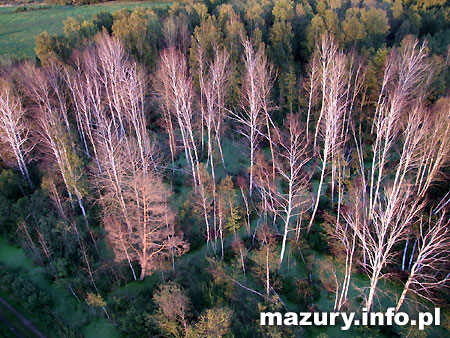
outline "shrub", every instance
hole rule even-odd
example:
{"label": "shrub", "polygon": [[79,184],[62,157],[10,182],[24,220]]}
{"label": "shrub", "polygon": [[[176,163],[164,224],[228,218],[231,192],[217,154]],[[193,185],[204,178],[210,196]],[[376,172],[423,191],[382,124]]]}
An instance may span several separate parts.
{"label": "shrub", "polygon": [[15,8],[14,13],[20,13],[24,12],[28,10],[27,7],[23,6],[20,6]]}

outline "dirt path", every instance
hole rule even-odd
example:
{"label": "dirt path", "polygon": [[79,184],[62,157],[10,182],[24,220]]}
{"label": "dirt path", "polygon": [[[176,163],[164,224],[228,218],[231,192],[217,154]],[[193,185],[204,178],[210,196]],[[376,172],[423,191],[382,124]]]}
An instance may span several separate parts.
{"label": "dirt path", "polygon": [[[36,326],[22,315],[14,308],[1,297],[0,298],[0,305],[4,307],[10,312],[18,318],[24,327],[25,327],[32,332],[37,337],[42,338],[46,338],[46,336],[38,330]],[[1,320],[7,324],[7,325],[17,337],[22,337],[7,321],[7,320],[2,317],[0,319]]]}

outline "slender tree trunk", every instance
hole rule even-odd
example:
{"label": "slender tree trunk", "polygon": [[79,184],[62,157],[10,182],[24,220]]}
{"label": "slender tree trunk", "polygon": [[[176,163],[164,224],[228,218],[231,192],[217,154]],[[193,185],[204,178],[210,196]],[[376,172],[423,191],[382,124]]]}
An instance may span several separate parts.
{"label": "slender tree trunk", "polygon": [[375,269],[372,274],[369,294],[366,302],[366,306],[367,312],[370,312],[372,307],[375,294],[381,271],[381,267],[379,265],[375,265]]}
{"label": "slender tree trunk", "polygon": [[396,307],[395,312],[398,312],[402,305],[405,299],[406,295],[409,290],[409,287],[412,281],[412,275],[411,273],[405,285],[401,295],[397,303]]}
{"label": "slender tree trunk", "polygon": [[223,222],[222,213],[219,213],[219,230],[221,242],[221,258],[223,262],[224,256],[224,246],[223,229]]}
{"label": "slender tree trunk", "polygon": [[408,270],[411,271],[412,263],[413,263],[414,255],[417,243],[417,238],[414,243],[410,259],[408,267]]}
{"label": "slender tree trunk", "polygon": [[320,196],[324,178],[327,163],[328,151],[328,144],[326,144],[325,147],[324,152],[324,156],[322,168],[321,176],[318,189],[317,194],[316,200],[314,208],[310,221],[308,225],[307,232],[309,233],[310,230],[314,220],[319,204],[320,200]]}
{"label": "slender tree trunk", "polygon": [[291,215],[292,210],[291,204],[292,206],[292,181],[290,181],[289,186],[289,203],[287,212],[286,217],[284,233],[282,242],[282,246],[278,268],[279,270],[281,266],[281,265],[283,261],[285,252],[287,239],[289,230],[289,226]]}
{"label": "slender tree trunk", "polygon": [[[253,183],[254,162],[254,153],[253,140],[250,146],[250,170],[249,189],[249,194],[250,198],[252,197]],[[252,135],[253,133],[253,128],[252,130]]]}
{"label": "slender tree trunk", "polygon": [[402,271],[406,270],[405,269],[406,254],[407,252],[409,240],[409,235],[405,243],[405,246],[403,254],[402,263]]}

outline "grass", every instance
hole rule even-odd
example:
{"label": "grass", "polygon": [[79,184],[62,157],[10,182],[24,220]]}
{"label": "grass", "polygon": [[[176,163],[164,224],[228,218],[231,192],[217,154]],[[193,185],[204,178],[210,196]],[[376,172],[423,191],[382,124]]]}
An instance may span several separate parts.
{"label": "grass", "polygon": [[[59,287],[45,279],[42,268],[34,265],[21,248],[9,244],[5,239],[0,237],[0,262],[4,263],[8,269],[14,269],[21,268],[25,271],[28,278],[29,278],[41,288],[47,291],[54,304],[53,310],[60,313],[65,314],[66,318],[71,318],[75,320],[74,316],[77,316],[78,305],[67,289]],[[88,324],[82,328],[83,336],[88,338],[91,337],[119,337],[118,331],[106,319],[97,317]],[[9,295],[1,295],[23,315],[30,320],[45,334],[48,327],[49,323],[39,323],[39,317],[34,314],[28,313],[22,309],[21,304],[14,303],[14,298]],[[0,311],[0,315],[5,318],[26,337],[34,337],[28,334],[18,320],[12,314]],[[0,338],[2,331],[8,330],[3,323],[0,322]],[[89,311],[86,307],[85,311]]]}
{"label": "grass", "polygon": [[21,59],[35,57],[35,36],[46,30],[50,34],[63,34],[63,22],[69,16],[91,20],[93,15],[103,11],[108,12],[113,12],[119,9],[124,8],[132,10],[137,7],[149,8],[170,6],[170,2],[109,2],[107,3],[79,7],[54,5],[49,9],[37,11],[28,11],[20,13],[14,13],[15,7],[0,7],[0,56]]}
{"label": "grass", "polygon": [[[0,261],[5,265],[7,269],[13,269],[22,268],[26,273],[28,277],[40,287],[47,290],[49,287],[49,283],[43,277],[42,269],[33,265],[31,261],[26,257],[24,251],[20,248],[11,245],[4,239],[0,237]],[[18,318],[7,310],[3,308],[0,311],[0,316],[7,320],[9,324],[13,326],[18,332],[26,337],[33,337],[35,336],[31,333],[23,326]],[[32,320],[41,331],[43,326],[42,323],[38,323],[35,318],[27,313],[21,308],[20,304],[14,303],[14,299],[11,295],[1,294],[5,299],[23,315],[27,318]]]}
{"label": "grass", "polygon": [[116,338],[121,337],[119,333],[113,325],[109,323],[105,320],[100,318],[91,322],[81,330],[84,337],[109,338]]}
{"label": "grass", "polygon": [[33,265],[31,261],[27,258],[24,252],[21,248],[14,246],[10,245],[4,238],[0,238],[0,262],[4,263],[8,269],[21,268],[27,272],[29,278],[38,285],[43,288],[48,288],[48,282],[42,277],[43,275],[42,269]]}

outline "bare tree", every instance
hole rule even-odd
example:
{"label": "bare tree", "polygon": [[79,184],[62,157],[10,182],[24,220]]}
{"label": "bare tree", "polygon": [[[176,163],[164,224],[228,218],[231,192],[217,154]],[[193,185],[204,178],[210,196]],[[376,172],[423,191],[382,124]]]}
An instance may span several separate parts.
{"label": "bare tree", "polygon": [[75,52],[72,56],[74,64],[74,69],[65,68],[65,80],[69,91],[78,131],[86,156],[91,159],[90,149],[92,149],[94,160],[97,165],[97,170],[101,171],[98,152],[97,150],[95,137],[97,128],[102,126],[101,121],[106,117],[106,103],[104,99],[104,91],[99,72],[99,60],[95,48],[90,48],[85,50],[82,54]]}
{"label": "bare tree", "polygon": [[241,114],[229,111],[233,118],[240,126],[238,131],[248,140],[250,147],[249,192],[250,197],[252,196],[254,175],[255,155],[257,147],[261,139],[262,134],[261,129],[263,125],[263,97],[267,97],[267,93],[263,93],[263,89],[261,85],[261,81],[262,77],[259,72],[268,70],[260,69],[263,53],[262,48],[255,53],[251,41],[247,39],[243,41],[244,49],[244,60],[245,72],[243,77],[241,99]]}
{"label": "bare tree", "polygon": [[127,56],[124,46],[117,37],[110,37],[105,33],[97,40],[96,49],[96,55],[98,59],[98,66],[96,73],[102,86],[105,99],[111,119],[119,136],[123,136],[125,132],[125,114],[124,110],[125,106],[121,100],[126,83],[124,79],[127,67]]}
{"label": "bare tree", "polygon": [[322,99],[320,112],[316,124],[316,128],[314,140],[314,150],[317,151],[317,140],[319,136],[323,141],[321,156],[322,165],[321,170],[321,175],[314,205],[313,212],[307,230],[309,232],[314,220],[319,205],[321,192],[328,162],[331,156],[332,182],[333,187],[336,176],[336,167],[334,159],[342,153],[343,138],[341,132],[345,114],[346,102],[346,92],[347,88],[346,84],[348,75],[347,63],[347,59],[344,53],[338,50],[336,42],[331,37],[323,36],[320,48],[320,74]]}
{"label": "bare tree", "polygon": [[[277,215],[278,217],[277,208],[277,204],[275,200],[277,187],[272,178],[272,166],[268,162],[264,154],[260,151],[257,151],[255,158],[255,164],[254,177],[255,187],[257,187],[259,191],[261,199],[258,207],[259,217],[258,224],[263,218],[264,224],[268,224],[268,220],[267,220],[269,213],[273,216],[273,224],[275,224]],[[255,236],[257,230],[255,228]]]}
{"label": "bare tree", "polygon": [[83,75],[82,73],[81,58],[76,52],[73,57],[75,59],[76,67],[75,71],[67,67],[64,71],[64,78],[69,91],[73,110],[75,114],[76,125],[83,148],[83,151],[88,158],[91,157],[88,143],[90,138],[92,141],[91,119],[90,115],[91,111],[87,92],[85,88],[87,84],[82,79]]}
{"label": "bare tree", "polygon": [[268,140],[271,153],[272,165],[272,179],[275,183],[276,168],[275,167],[275,160],[274,143],[272,139],[272,129],[276,129],[269,113],[274,109],[270,98],[270,94],[275,78],[275,73],[273,65],[268,62],[266,54],[262,46],[261,46],[257,53],[257,65],[256,67],[261,107],[264,114],[265,126],[266,127],[265,136]]}
{"label": "bare tree", "polygon": [[[416,197],[417,189],[415,185],[414,169],[420,166],[420,151],[427,132],[426,116],[423,102],[431,76],[429,63],[426,58],[425,44],[417,49],[417,41],[407,40],[399,50],[393,50],[387,59],[379,98],[377,103],[372,131],[376,134],[373,146],[373,162],[366,181],[361,148],[361,143],[355,138],[358,149],[361,179],[359,191],[362,197],[362,206],[363,214],[353,205],[344,217],[358,238],[364,254],[363,268],[367,269],[370,279],[370,286],[365,307],[371,311],[378,282],[383,276],[383,268],[390,262],[395,254],[393,247],[406,238],[410,227],[416,220],[425,204],[424,200]],[[394,160],[392,154],[398,149],[400,155]]]}
{"label": "bare tree", "polygon": [[169,258],[173,254],[178,256],[187,251],[187,244],[183,241],[181,237],[175,235],[174,224],[175,215],[170,209],[168,202],[169,193],[163,185],[161,180],[154,174],[142,171],[125,183],[125,195],[130,218],[133,225],[133,230],[132,234],[128,234],[127,242],[131,247],[130,253],[138,260],[141,267],[141,279],[155,271],[158,266],[155,263],[162,258]]}
{"label": "bare tree", "polygon": [[380,196],[379,204],[372,216],[374,220],[369,220],[366,216],[361,223],[355,218],[348,218],[349,225],[356,234],[359,240],[361,246],[367,256],[367,264],[363,266],[368,272],[370,279],[370,283],[369,294],[365,304],[368,311],[370,311],[373,304],[375,294],[379,280],[383,277],[382,269],[390,262],[395,253],[392,248],[403,239],[408,228],[412,224],[423,208],[423,203],[411,202],[412,190],[407,187],[399,197],[395,198],[395,192],[391,189],[385,189],[382,197]]}
{"label": "bare tree", "polygon": [[80,160],[75,151],[75,145],[71,137],[71,131],[69,123],[66,102],[62,80],[62,75],[58,66],[52,63],[44,69],[39,69],[29,63],[23,66],[22,71],[26,83],[25,87],[35,106],[35,118],[38,128],[36,134],[41,144],[41,150],[53,160],[60,175],[66,187],[67,192],[71,201],[73,201],[73,195],[75,195],[84,218],[87,228],[89,229],[86,212],[83,200],[85,189],[83,186],[83,179],[84,175]]}
{"label": "bare tree", "polygon": [[344,277],[341,284],[341,287],[336,290],[337,295],[335,304],[333,309],[338,311],[345,305],[348,299],[348,294],[352,272],[354,260],[356,244],[356,232],[352,232],[347,230],[345,226],[344,228],[341,223],[337,223],[336,231],[336,235],[342,243],[344,248],[345,254],[345,262]]}
{"label": "bare tree", "polygon": [[[200,43],[196,54],[198,65],[198,76],[200,91],[200,105],[202,117],[202,133],[205,125],[207,133],[207,154],[208,162],[211,168],[212,183],[213,211],[213,227],[216,235],[217,221],[217,211],[218,207],[217,202],[216,173],[214,158],[216,147],[219,151],[225,169],[225,164],[221,143],[221,135],[223,131],[225,108],[225,98],[228,90],[229,82],[229,72],[228,68],[229,56],[225,50],[221,51],[216,49],[214,59],[206,72],[203,65],[204,51]],[[204,137],[202,136],[202,144]],[[220,234],[222,233],[219,228]]]}
{"label": "bare tree", "polygon": [[[65,79],[70,92],[79,131],[86,141],[86,150],[92,148],[95,162],[91,167],[91,175],[98,190],[104,225],[110,235],[110,240],[116,251],[116,258],[120,261],[126,258],[136,280],[136,275],[132,265],[133,255],[129,244],[130,236],[133,232],[133,221],[129,204],[128,206],[126,185],[131,177],[157,171],[157,163],[156,152],[147,131],[144,105],[146,86],[144,70],[126,54],[123,46],[118,39],[103,34],[99,37],[95,46],[84,51],[82,57],[74,57],[76,71],[66,70]],[[134,195],[139,196],[137,190]]]}
{"label": "bare tree", "polygon": [[[279,262],[278,266],[280,267],[283,261],[289,232],[293,229],[291,225],[291,221],[301,217],[305,210],[305,206],[308,202],[308,194],[309,178],[304,169],[305,164],[311,159],[308,153],[308,147],[304,140],[304,133],[297,116],[293,114],[289,114],[286,119],[285,125],[283,131],[275,129],[274,140],[275,138],[275,161],[274,165],[278,179],[274,184],[262,185],[262,187],[273,202],[274,209],[273,212],[283,220],[284,226],[284,231]],[[285,191],[285,185],[287,190]]]}
{"label": "bare tree", "polygon": [[253,259],[257,265],[255,272],[260,279],[265,282],[265,286],[266,296],[269,300],[270,292],[273,289],[271,281],[271,271],[275,270],[277,265],[277,261],[275,249],[276,245],[276,240],[274,235],[267,226],[264,224],[258,232],[258,237],[261,243],[261,247],[256,253]]}
{"label": "bare tree", "polygon": [[[141,267],[141,280],[147,275],[156,270],[159,265],[161,259],[167,258],[184,253],[187,249],[186,243],[179,237],[175,235],[174,224],[174,214],[170,209],[168,202],[169,192],[164,186],[162,181],[154,170],[141,162],[139,146],[136,141],[130,141],[127,146],[118,147],[119,154],[115,154],[114,158],[116,162],[120,162],[117,182],[118,186],[102,186],[103,192],[102,201],[105,227],[108,233],[108,237],[115,253],[117,261],[128,260],[130,267],[133,260],[137,260]],[[150,162],[148,154],[145,161]],[[109,182],[107,175],[104,181]]]}
{"label": "bare tree", "polygon": [[[125,134],[136,139],[142,163],[146,165],[144,158],[147,155],[152,155],[150,151],[150,144],[146,127],[145,107],[144,107],[146,87],[147,87],[145,70],[127,55],[122,44],[118,39],[110,37],[107,35],[102,35],[98,40],[96,45],[97,67],[91,70],[95,77],[100,80],[102,92],[106,103],[107,115],[108,119],[112,122],[115,127],[117,137],[122,138]],[[151,158],[151,163],[155,169],[155,160]]]}
{"label": "bare tree", "polygon": [[408,278],[405,284],[401,295],[397,302],[396,311],[400,309],[405,299],[408,292],[412,292],[431,301],[435,290],[448,285],[448,281],[450,276],[447,272],[442,271],[443,266],[447,263],[450,256],[450,250],[449,221],[446,217],[445,212],[435,221],[430,217],[428,221],[424,221],[422,216],[419,222],[419,231],[417,249],[417,254],[411,267]]}
{"label": "bare tree", "polygon": [[225,124],[224,120],[227,113],[226,105],[231,83],[230,55],[226,49],[220,50],[216,49],[215,54],[215,58],[210,68],[211,77],[216,89],[215,92],[216,100],[216,112],[214,120],[213,118],[214,131],[217,144],[224,169],[226,169],[222,147],[222,137],[225,131]]}
{"label": "bare tree", "polygon": [[[427,59],[426,45],[418,46],[418,41],[408,40],[399,52],[394,50],[389,56],[386,63],[381,89],[375,112],[375,116],[372,128],[376,136],[373,146],[373,157],[370,178],[369,203],[370,215],[375,208],[383,179],[387,177],[385,170],[392,149],[403,126],[402,119],[408,121],[408,127],[406,127],[404,147],[401,163],[398,168],[395,186],[399,188],[406,174],[416,163],[415,155],[420,141],[419,134],[423,131],[419,121],[424,121],[423,108],[421,104],[425,96],[431,77],[430,64]],[[407,111],[414,112],[407,117]]]}
{"label": "bare tree", "polygon": [[97,139],[97,144],[99,160],[103,169],[101,172],[94,172],[93,178],[100,192],[99,201],[102,208],[102,222],[109,235],[109,239],[113,247],[118,261],[126,259],[132,272],[134,279],[136,279],[136,275],[132,263],[132,257],[126,244],[126,235],[132,233],[132,226],[127,205],[125,200],[123,188],[124,182],[130,163],[129,153],[123,143],[117,140],[111,122],[106,129],[105,127]]}
{"label": "bare tree", "polygon": [[337,152],[337,154],[332,154],[332,172],[331,187],[332,189],[331,194],[332,202],[334,202],[335,185],[337,185],[338,194],[337,201],[337,215],[336,224],[340,223],[341,207],[344,197],[345,190],[350,176],[350,163],[351,151],[349,151],[348,142],[351,138],[349,131],[353,118],[352,116],[354,108],[356,104],[357,97],[361,92],[362,90],[367,69],[363,63],[362,59],[357,56],[355,49],[353,49],[348,57],[348,66],[347,86],[345,90],[345,109],[343,118],[341,135],[340,136],[342,144],[341,148],[342,150]]}
{"label": "bare tree", "polygon": [[[176,151],[174,118],[172,110],[174,95],[170,80],[170,65],[168,63],[169,53],[165,59],[162,55],[155,76],[153,86],[160,104],[163,120],[162,124],[169,137],[169,145],[171,156],[172,166],[174,166]],[[162,61],[166,59],[166,63]]]}
{"label": "bare tree", "polygon": [[230,83],[230,75],[229,54],[225,49],[221,50],[215,47],[214,58],[208,69],[204,69],[202,62],[204,53],[200,44],[196,54],[198,59],[197,61],[199,65],[198,75],[200,88],[200,104],[204,126],[206,126],[208,141],[208,155],[209,161],[212,161],[213,149],[215,144],[219,151],[223,166],[226,168],[223,155],[221,138],[224,130],[224,120],[226,113],[225,102],[228,94]]}
{"label": "bare tree", "polygon": [[30,160],[28,156],[33,147],[30,137],[28,122],[25,118],[25,110],[19,97],[13,93],[12,84],[5,79],[0,79],[0,144],[3,144],[2,151],[2,159],[9,164],[18,167],[23,177],[30,187],[34,187],[29,175],[27,164]]}
{"label": "bare tree", "polygon": [[[194,211],[196,211],[203,216],[206,227],[206,244],[208,249],[211,238],[213,237],[210,221],[210,213],[217,207],[214,203],[215,199],[214,183],[204,164],[202,162],[197,169],[199,181],[198,189],[196,194],[199,198],[194,204]],[[213,231],[216,241],[214,247],[214,251],[216,250],[217,238],[217,230],[214,223]]]}
{"label": "bare tree", "polygon": [[450,99],[444,98],[437,103],[434,114],[423,119],[425,132],[421,145],[418,150],[419,154],[419,162],[416,177],[416,183],[419,197],[424,197],[429,188],[432,183],[440,178],[442,168],[447,164],[450,159]]}
{"label": "bare tree", "polygon": [[171,47],[161,52],[158,70],[156,74],[156,84],[155,89],[164,106],[163,110],[165,126],[169,134],[171,148],[172,158],[174,157],[175,145],[175,137],[174,124],[173,120],[177,122],[179,130],[182,140],[187,162],[192,174],[195,188],[197,188],[198,180],[197,173],[199,160],[197,146],[194,134],[194,112],[192,106],[193,93],[192,90],[192,80],[188,73],[187,64],[184,56],[178,51]]}
{"label": "bare tree", "polygon": [[[103,223],[110,236],[110,240],[113,245],[116,255],[116,259],[119,261],[127,259],[129,265],[134,277],[136,277],[132,263],[134,257],[131,252],[128,242],[128,238],[133,232],[134,225],[127,199],[125,188],[129,179],[140,173],[145,173],[149,170],[155,170],[150,165],[151,161],[148,153],[144,159],[146,164],[142,164],[142,159],[137,141],[135,141],[131,138],[125,142],[125,138],[117,139],[112,121],[104,124],[96,137],[96,144],[101,165],[103,171],[97,172],[93,170],[94,176],[94,180],[100,192],[100,196],[99,200],[102,207],[103,219]],[[154,149],[150,148],[150,152],[154,152]],[[137,192],[135,196],[139,196]]]}
{"label": "bare tree", "polygon": [[346,304],[355,256],[355,250],[357,246],[357,232],[352,229],[363,228],[364,218],[364,190],[365,186],[359,181],[349,193],[350,195],[345,210],[341,211],[346,222],[345,226],[337,220],[335,230],[332,234],[337,241],[337,243],[344,253],[345,266],[344,269],[344,276],[341,282],[337,281],[336,299],[335,300],[334,310],[339,310]]}

